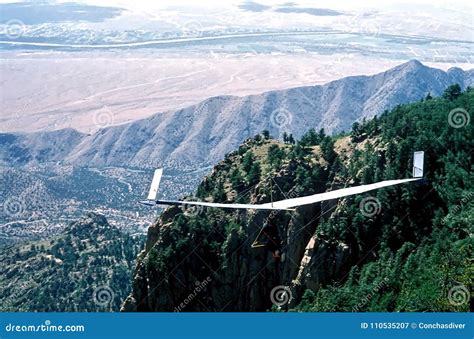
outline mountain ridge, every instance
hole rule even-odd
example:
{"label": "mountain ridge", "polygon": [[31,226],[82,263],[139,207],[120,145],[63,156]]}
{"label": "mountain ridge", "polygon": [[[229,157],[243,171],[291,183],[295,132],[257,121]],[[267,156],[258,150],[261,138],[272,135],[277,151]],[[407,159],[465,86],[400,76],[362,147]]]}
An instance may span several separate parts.
{"label": "mountain ridge", "polygon": [[[84,134],[71,129],[47,132],[0,134],[0,161],[6,164],[24,164],[48,161],[61,161],[82,166],[124,166],[142,168],[166,167],[176,169],[194,169],[215,164],[226,154],[246,139],[266,129],[278,137],[284,132],[291,133],[299,139],[309,128],[324,129],[331,134],[349,130],[353,122],[372,117],[401,104],[420,100],[428,94],[439,96],[447,86],[457,82],[462,89],[474,84],[474,70],[464,71],[456,67],[445,71],[425,66],[420,61],[412,60],[381,73],[370,75],[351,76],[330,82],[324,85],[306,86],[266,92],[247,96],[215,96],[183,109],[159,113],[133,122],[104,128],[91,135]],[[17,143],[11,143],[12,137]]]}
{"label": "mountain ridge", "polygon": [[[457,299],[451,295],[457,290],[469,291],[472,287],[471,273],[473,205],[464,203],[474,194],[474,178],[472,172],[473,127],[468,115],[474,108],[474,91],[459,92],[459,86],[449,86],[442,97],[399,106],[379,117],[354,125],[349,135],[331,137],[311,129],[298,142],[272,140],[266,132],[249,139],[237,149],[227,154],[202,181],[194,195],[196,200],[233,203],[263,203],[327,192],[339,188],[409,177],[414,151],[425,150],[424,180],[376,190],[363,194],[298,207],[293,211],[271,211],[168,207],[149,228],[145,249],[139,254],[131,293],[122,306],[122,311],[176,311],[197,312],[212,311],[225,312],[282,310],[297,311],[345,312],[363,311],[380,312],[467,312],[470,306],[469,292]],[[276,249],[285,254],[285,260],[275,255]]]}

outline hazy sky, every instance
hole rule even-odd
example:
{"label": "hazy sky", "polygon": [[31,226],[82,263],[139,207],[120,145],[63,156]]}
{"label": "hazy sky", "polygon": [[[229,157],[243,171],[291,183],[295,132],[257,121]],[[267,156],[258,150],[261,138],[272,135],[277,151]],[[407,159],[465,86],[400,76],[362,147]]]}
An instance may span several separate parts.
{"label": "hazy sky", "polygon": [[[388,0],[381,1],[377,0],[353,1],[355,0],[332,0],[330,1],[290,1],[302,6],[308,6],[322,8],[327,8],[343,10],[352,10],[373,8],[378,9],[394,7],[398,8],[423,6],[443,8],[457,9],[461,11],[469,10],[473,10],[472,1],[464,0],[449,1],[445,0],[424,0],[410,1]],[[201,1],[189,0],[156,1],[142,0],[131,1],[115,0],[85,0],[90,4],[97,4],[118,5],[126,7],[146,9],[163,8],[170,6],[180,6],[205,7],[229,5],[237,5],[245,1],[226,0],[228,1],[218,0],[199,0]],[[254,1],[266,5],[278,5],[286,2],[284,0],[277,1],[271,0]]]}
{"label": "hazy sky", "polygon": [[[289,2],[295,3],[300,6],[304,6],[322,8],[329,8],[343,10],[352,10],[374,8],[378,9],[394,7],[409,7],[426,6],[431,7],[457,9],[461,11],[473,11],[472,1],[466,0],[456,0],[452,1],[446,0],[421,0],[411,1],[389,0],[379,1],[381,0],[366,0],[362,1],[346,0],[316,1],[288,1],[282,0],[278,1],[270,0],[260,0],[255,2],[266,5],[273,6],[280,5]],[[46,1],[51,3],[72,2],[86,3],[92,5],[99,5],[118,6],[145,10],[179,6],[205,7],[222,6],[234,6],[246,1],[226,0],[162,0],[158,1],[142,0],[61,0],[57,1]],[[11,3],[20,1],[0,0],[0,3]],[[45,1],[27,1],[25,2],[46,2]]]}
{"label": "hazy sky", "polygon": [[[411,59],[417,59],[430,66],[445,69],[455,66],[471,70],[474,36],[472,7],[469,1],[397,0],[375,1],[336,0],[326,1],[258,0],[241,8],[245,1],[205,0],[68,0],[92,5],[127,8],[115,17],[97,21],[77,20],[73,15],[61,21],[52,20],[43,11],[44,19],[27,8],[23,26],[19,17],[6,18],[19,23],[20,40],[26,37],[24,52],[16,47],[8,50],[9,44],[19,42],[6,39],[1,70],[7,86],[1,90],[0,111],[8,118],[9,130],[42,130],[73,126],[87,132],[95,128],[93,115],[105,107],[114,108],[114,124],[148,116],[157,112],[182,108],[216,95],[249,95],[271,90],[324,83],[347,76],[381,72]],[[329,9],[340,13],[329,15],[314,9]],[[149,42],[155,43],[154,47],[131,46]],[[27,23],[30,13],[36,23]],[[25,120],[18,119],[17,112],[21,112]],[[299,6],[300,10],[291,10],[290,6]],[[115,49],[121,43],[125,49]],[[49,50],[44,46],[52,41]],[[303,30],[313,34],[299,34]],[[178,36],[179,44],[172,43]],[[101,48],[92,50],[89,46]]]}

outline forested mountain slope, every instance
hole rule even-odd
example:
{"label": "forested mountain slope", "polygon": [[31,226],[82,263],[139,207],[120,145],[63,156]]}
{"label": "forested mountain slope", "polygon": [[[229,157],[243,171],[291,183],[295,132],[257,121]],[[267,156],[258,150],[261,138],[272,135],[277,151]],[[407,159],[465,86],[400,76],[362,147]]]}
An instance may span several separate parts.
{"label": "forested mountain slope", "polygon": [[0,258],[0,311],[52,312],[65,311],[116,311],[130,289],[130,279],[135,257],[140,247],[140,240],[122,233],[116,228],[108,224],[107,220],[101,215],[92,213],[69,225],[60,235],[47,240],[22,243],[3,248]]}
{"label": "forested mountain slope", "polygon": [[[258,203],[315,193],[383,180],[411,177],[412,152],[425,150],[425,177],[423,181],[382,189],[363,195],[297,208],[295,212],[236,211],[213,209],[192,209],[168,208],[149,229],[146,248],[139,256],[132,291],[121,309],[129,311],[263,311],[276,308],[304,311],[469,311],[469,293],[472,289],[472,227],[474,220],[473,124],[470,120],[474,107],[474,91],[460,92],[459,86],[450,86],[442,98],[427,98],[421,102],[400,106],[372,120],[354,125],[350,134],[333,137],[311,130],[295,143],[292,136],[285,136],[285,144],[271,139],[267,133],[248,140],[235,151],[227,155],[201,183],[196,194],[199,199],[219,202],[232,201]],[[261,228],[268,224],[277,229],[285,260],[274,259],[267,247],[250,248]],[[289,299],[275,302],[275,288],[284,288],[286,292],[277,296]]]}

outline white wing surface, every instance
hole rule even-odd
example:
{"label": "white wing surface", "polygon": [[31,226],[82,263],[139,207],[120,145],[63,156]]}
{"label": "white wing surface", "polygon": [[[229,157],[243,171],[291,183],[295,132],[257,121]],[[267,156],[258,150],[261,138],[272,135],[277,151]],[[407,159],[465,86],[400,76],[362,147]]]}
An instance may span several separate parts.
{"label": "white wing surface", "polygon": [[149,193],[147,199],[150,200],[155,200],[157,195],[158,190],[162,175],[163,169],[161,168],[155,170],[151,185],[150,186]]}
{"label": "white wing surface", "polygon": [[389,180],[376,183],[340,189],[328,192],[295,198],[282,200],[269,203],[259,204],[250,204],[218,203],[194,201],[158,200],[156,198],[163,170],[159,169],[155,170],[154,175],[147,200],[139,203],[150,206],[153,205],[185,205],[237,209],[272,210],[292,210],[296,207],[315,203],[328,200],[336,199],[366,192],[377,189],[401,184],[422,179],[423,175],[423,168],[424,152],[414,152],[413,165],[413,174],[414,178],[394,180]]}
{"label": "white wing surface", "polygon": [[263,207],[271,206],[278,209],[287,209],[310,204],[323,201],[335,199],[348,196],[362,193],[381,188],[400,184],[421,179],[422,178],[414,178],[410,179],[391,180],[365,185],[340,189],[328,192],[313,195],[290,199],[282,200],[271,203],[259,205]]}

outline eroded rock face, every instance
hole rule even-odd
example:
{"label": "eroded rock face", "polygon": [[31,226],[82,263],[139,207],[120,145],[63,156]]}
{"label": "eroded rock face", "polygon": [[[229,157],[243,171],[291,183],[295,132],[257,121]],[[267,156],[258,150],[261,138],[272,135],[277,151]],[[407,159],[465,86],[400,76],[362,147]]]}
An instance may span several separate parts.
{"label": "eroded rock face", "polygon": [[[306,288],[317,289],[322,282],[326,283],[338,275],[348,258],[349,251],[346,245],[335,246],[325,243],[319,243],[312,238],[316,226],[315,222],[307,219],[313,212],[303,209],[288,220],[284,220],[279,224],[285,258],[284,263],[274,259],[271,252],[264,248],[252,248],[251,244],[265,222],[266,214],[258,213],[249,216],[244,227],[232,229],[224,237],[225,227],[219,227],[209,232],[208,237],[194,241],[192,233],[186,241],[183,252],[175,252],[164,266],[155,259],[157,251],[161,253],[172,245],[166,234],[173,231],[171,222],[163,217],[150,227],[146,248],[140,255],[133,282],[133,290],[122,307],[122,311],[265,311],[272,308],[271,291],[277,286],[287,286],[291,288],[293,301],[298,301]],[[223,240],[217,251],[206,245],[213,239]],[[168,211],[164,215],[177,217],[174,211]],[[241,213],[240,218],[246,218]],[[312,244],[308,250],[308,243]]]}
{"label": "eroded rock face", "polygon": [[331,244],[326,241],[321,241],[316,238],[311,238],[306,248],[305,254],[302,260],[298,274],[292,284],[295,292],[300,296],[307,289],[315,291],[319,289],[322,285],[326,284],[344,277],[344,273],[348,270],[347,264],[350,262],[350,248],[346,245],[342,243]]}
{"label": "eroded rock face", "polygon": [[[176,207],[168,208],[149,229],[145,250],[139,255],[133,282],[133,291],[123,304],[122,311],[269,311],[281,297],[291,297],[291,303],[285,303],[285,308],[300,300],[306,288],[317,289],[322,284],[330,282],[346,270],[349,250],[338,244],[312,240],[324,212],[319,204],[300,207],[295,211],[272,213],[265,211],[213,209],[183,209]],[[236,167],[242,168],[244,153],[252,151],[255,155],[255,160],[266,166],[265,159],[270,145],[276,142],[260,139],[247,142],[236,152],[229,154],[203,182],[198,192],[205,192],[199,199],[211,199],[218,186],[230,199],[237,199],[238,195],[231,180]],[[272,181],[263,179],[248,190],[245,203],[267,203],[271,198],[278,200],[293,195],[306,195],[318,192],[325,186],[305,188],[295,182],[296,163],[288,160],[276,173],[272,173]],[[272,220],[272,229],[277,228],[280,249],[286,260],[275,258],[275,249],[271,250],[271,246],[251,246],[260,234],[266,240],[262,233],[263,227],[269,224],[268,220]],[[286,291],[288,295],[274,294],[277,287]],[[313,161],[317,153],[308,152],[308,161]],[[321,161],[313,166],[324,166],[325,162]]]}

